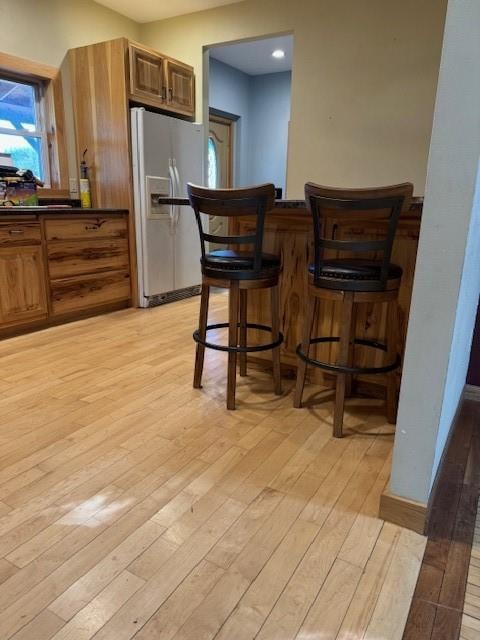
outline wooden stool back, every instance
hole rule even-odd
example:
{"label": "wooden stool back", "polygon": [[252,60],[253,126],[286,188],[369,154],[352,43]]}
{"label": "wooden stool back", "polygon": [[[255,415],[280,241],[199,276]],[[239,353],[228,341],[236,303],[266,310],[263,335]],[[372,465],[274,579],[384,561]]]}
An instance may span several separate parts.
{"label": "wooden stool back", "polygon": [[[314,238],[314,285],[321,287],[361,291],[384,291],[386,287],[394,238],[400,214],[408,207],[413,191],[413,185],[408,183],[369,189],[343,189],[327,187],[308,182],[305,186],[305,197],[307,206],[312,215]],[[322,275],[322,270],[325,260],[325,250],[331,250],[357,257],[365,257],[373,252],[378,256],[375,260],[379,265],[378,276],[367,280],[341,280],[333,282]],[[385,223],[385,235],[382,239],[368,240],[342,240],[324,237],[325,219],[332,216],[339,217],[343,216],[354,219],[357,215],[362,221],[372,220]]]}
{"label": "wooden stool back", "polygon": [[[189,199],[195,214],[200,236],[202,263],[203,266],[207,255],[206,246],[207,242],[237,247],[243,251],[251,246],[253,259],[252,268],[243,269],[243,272],[236,271],[236,279],[257,279],[262,277],[262,256],[265,216],[268,210],[273,209],[275,198],[275,189],[273,184],[265,184],[253,187],[237,189],[210,189],[189,183],[187,186]],[[230,218],[237,216],[250,215],[255,217],[256,225],[253,233],[246,235],[216,235],[205,229],[205,221],[201,214]]]}

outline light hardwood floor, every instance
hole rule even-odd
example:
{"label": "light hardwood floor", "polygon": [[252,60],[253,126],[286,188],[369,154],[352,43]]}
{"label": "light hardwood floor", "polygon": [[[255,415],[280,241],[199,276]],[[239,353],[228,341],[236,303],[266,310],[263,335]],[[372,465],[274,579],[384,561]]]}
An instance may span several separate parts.
{"label": "light hardwood floor", "polygon": [[[146,311],[128,310],[0,342],[0,639],[25,640],[229,639],[286,640],[290,639],[393,640],[401,638],[425,543],[424,537],[377,519],[379,497],[388,480],[393,437],[374,401],[353,401],[346,420],[347,438],[332,439],[331,402],[299,410],[292,408],[292,381],[285,380],[283,397],[273,396],[271,375],[256,370],[238,382],[237,411],[225,410],[226,354],[207,351],[203,390],[191,389],[194,347],[191,337],[198,310],[198,298]],[[217,294],[211,302],[216,318],[226,313],[226,297]]]}

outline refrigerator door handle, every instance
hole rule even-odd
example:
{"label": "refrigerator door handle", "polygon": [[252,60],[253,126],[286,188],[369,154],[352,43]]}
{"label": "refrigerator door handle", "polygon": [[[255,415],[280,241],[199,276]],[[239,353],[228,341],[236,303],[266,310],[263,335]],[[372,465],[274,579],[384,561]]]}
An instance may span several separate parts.
{"label": "refrigerator door handle", "polygon": [[[172,196],[173,198],[177,197],[176,178],[173,165],[172,163],[172,159],[169,158],[169,172],[171,184]],[[175,230],[174,228],[176,223],[176,205],[170,205],[170,233],[173,234]]]}
{"label": "refrigerator door handle", "polygon": [[[178,168],[177,169],[175,158],[173,161],[173,169],[176,181],[176,189],[177,197],[181,197],[182,190],[181,187],[181,183]],[[175,222],[175,226],[177,226],[180,213],[180,205],[177,205],[176,207]]]}

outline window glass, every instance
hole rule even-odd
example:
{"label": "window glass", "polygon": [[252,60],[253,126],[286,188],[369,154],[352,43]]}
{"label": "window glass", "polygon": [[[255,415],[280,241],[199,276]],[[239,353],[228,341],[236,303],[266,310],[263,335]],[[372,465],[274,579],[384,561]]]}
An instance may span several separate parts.
{"label": "window glass", "polygon": [[218,180],[218,162],[217,151],[215,143],[212,137],[209,137],[208,142],[208,188],[217,188]]}
{"label": "window glass", "polygon": [[0,133],[0,152],[11,155],[13,166],[22,169],[30,169],[36,176],[42,180],[44,179],[44,174],[42,164],[42,139],[35,137],[28,137],[12,135],[7,135]]}
{"label": "window glass", "polygon": [[47,180],[45,168],[46,148],[46,137],[39,118],[40,99],[39,94],[39,85],[34,83],[30,84],[5,77],[0,79],[0,153],[5,153],[11,155],[13,166],[22,169],[29,169],[41,180]]}
{"label": "window glass", "polygon": [[35,91],[34,86],[6,79],[0,78],[0,127],[9,129],[34,131],[38,129],[37,122]]}

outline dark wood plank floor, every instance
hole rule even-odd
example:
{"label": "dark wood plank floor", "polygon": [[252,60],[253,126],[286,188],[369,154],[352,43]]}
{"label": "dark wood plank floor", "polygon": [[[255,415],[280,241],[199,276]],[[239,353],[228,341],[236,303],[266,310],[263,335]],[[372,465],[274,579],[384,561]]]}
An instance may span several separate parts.
{"label": "dark wood plank floor", "polygon": [[466,399],[462,405],[442,468],[428,524],[428,540],[404,634],[403,640],[458,640],[460,631],[465,592],[480,486],[480,403]]}

